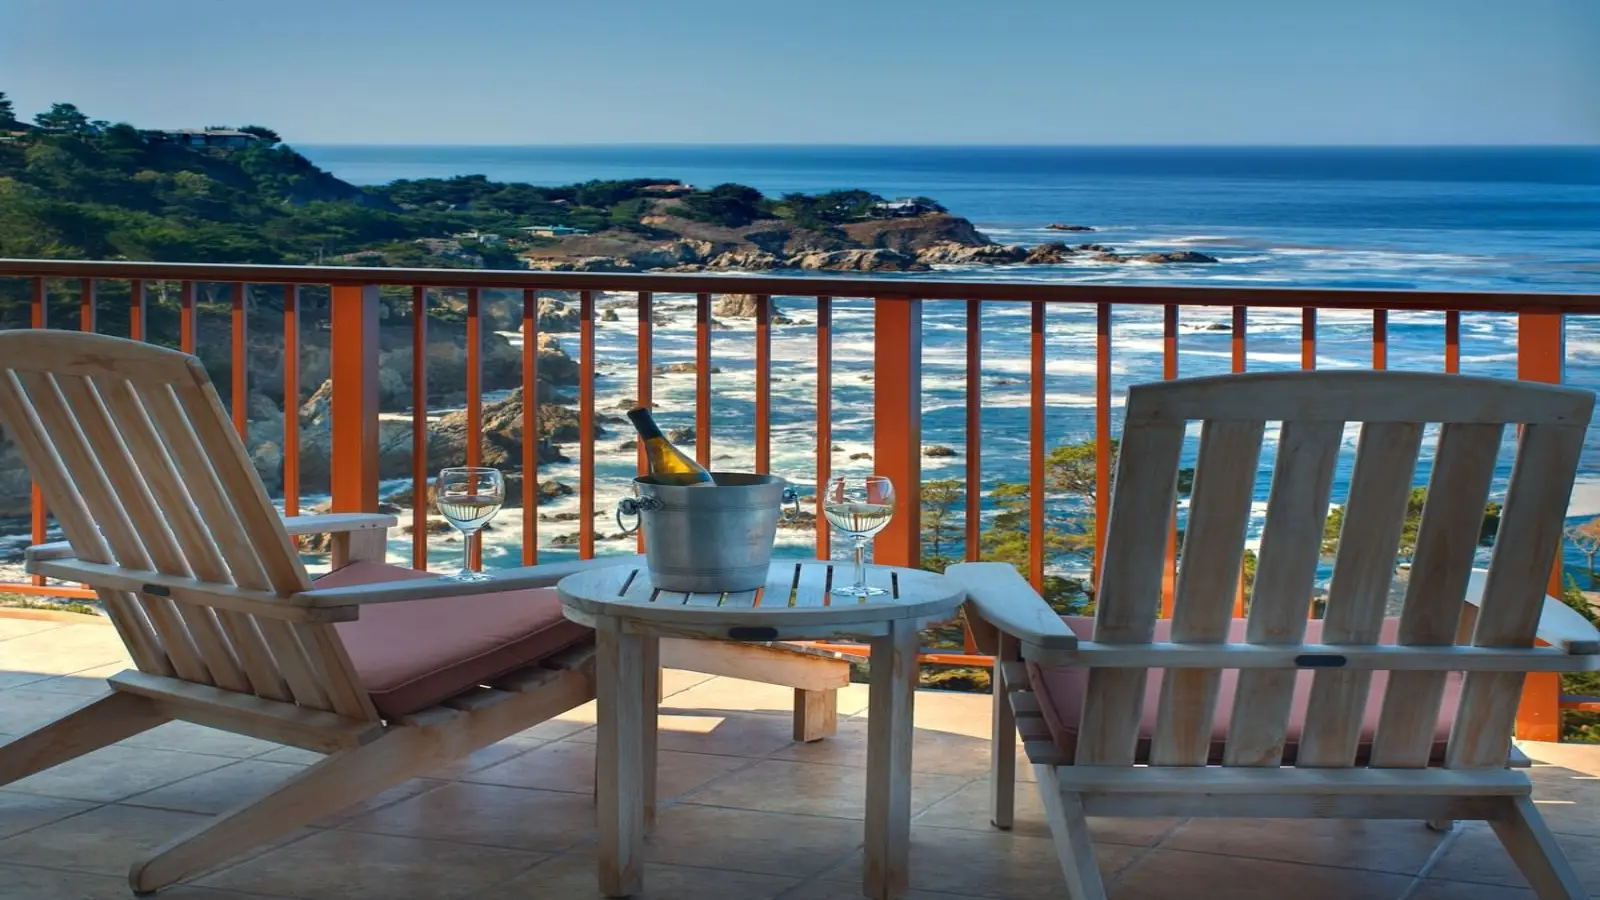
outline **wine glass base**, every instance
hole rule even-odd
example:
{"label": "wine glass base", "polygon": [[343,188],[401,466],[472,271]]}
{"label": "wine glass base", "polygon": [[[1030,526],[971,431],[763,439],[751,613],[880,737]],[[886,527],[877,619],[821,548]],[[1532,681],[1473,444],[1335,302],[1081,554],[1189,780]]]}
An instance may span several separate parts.
{"label": "wine glass base", "polygon": [[464,583],[477,583],[486,582],[494,580],[492,576],[483,572],[471,571],[465,571],[452,574],[447,574],[440,576],[443,580]]}
{"label": "wine glass base", "polygon": [[836,586],[830,592],[835,595],[855,597],[881,595],[889,593],[886,589],[867,585],[854,585],[852,586]]}

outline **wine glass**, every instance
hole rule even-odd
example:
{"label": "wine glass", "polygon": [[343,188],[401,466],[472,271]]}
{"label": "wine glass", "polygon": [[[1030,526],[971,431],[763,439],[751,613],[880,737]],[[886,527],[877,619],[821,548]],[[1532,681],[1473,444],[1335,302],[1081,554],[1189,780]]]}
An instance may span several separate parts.
{"label": "wine glass", "polygon": [[879,475],[862,476],[833,476],[828,483],[822,498],[823,513],[832,526],[851,536],[854,542],[854,584],[832,589],[835,594],[862,597],[886,593],[884,589],[866,584],[865,551],[867,541],[886,527],[894,512],[895,500],[894,487],[888,477]]}
{"label": "wine glass", "polygon": [[490,580],[492,576],[470,569],[475,539],[479,538],[479,531],[494,518],[504,502],[505,488],[503,476],[499,469],[483,467],[454,467],[441,470],[435,484],[435,498],[440,514],[453,526],[463,534],[464,542],[463,564],[459,572],[441,577],[460,582],[478,582]]}

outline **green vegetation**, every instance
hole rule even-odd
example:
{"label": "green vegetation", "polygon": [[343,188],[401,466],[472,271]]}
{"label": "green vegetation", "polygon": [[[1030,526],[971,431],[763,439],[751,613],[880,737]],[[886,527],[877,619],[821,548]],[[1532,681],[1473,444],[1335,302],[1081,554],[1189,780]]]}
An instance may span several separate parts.
{"label": "green vegetation", "polygon": [[54,611],[99,616],[104,614],[99,608],[87,602],[76,600],[44,597],[8,592],[0,592],[0,608],[31,609]]}

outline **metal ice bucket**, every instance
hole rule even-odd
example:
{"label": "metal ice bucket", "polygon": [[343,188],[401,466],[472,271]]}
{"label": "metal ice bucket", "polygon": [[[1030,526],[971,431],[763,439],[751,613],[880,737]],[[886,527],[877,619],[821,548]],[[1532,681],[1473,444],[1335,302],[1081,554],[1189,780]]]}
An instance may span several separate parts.
{"label": "metal ice bucket", "polygon": [[[615,518],[626,535],[642,527],[646,537],[647,566],[653,585],[661,590],[693,592],[751,591],[765,584],[782,504],[799,504],[794,490],[781,477],[746,473],[713,473],[716,485],[684,486],[658,483],[651,475],[633,479],[637,497],[620,500]],[[634,516],[637,521],[631,527],[622,520]]]}

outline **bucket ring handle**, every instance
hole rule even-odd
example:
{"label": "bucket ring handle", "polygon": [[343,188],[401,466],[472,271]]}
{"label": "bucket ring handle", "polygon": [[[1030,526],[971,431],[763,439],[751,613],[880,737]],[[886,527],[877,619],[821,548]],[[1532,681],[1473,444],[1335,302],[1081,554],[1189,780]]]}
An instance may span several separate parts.
{"label": "bucket ring handle", "polygon": [[794,518],[798,518],[800,514],[799,496],[795,489],[790,486],[786,486],[783,490],[781,497],[781,503],[790,505],[791,509],[789,510]]}
{"label": "bucket ring handle", "polygon": [[[640,526],[641,511],[659,509],[662,504],[656,497],[624,497],[619,501],[615,515],[616,523],[624,536],[631,535],[637,532]],[[631,526],[623,522],[624,515],[630,517],[634,520]]]}

